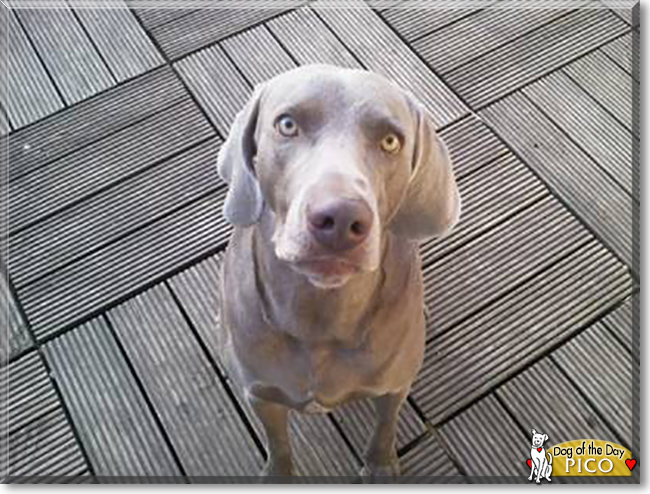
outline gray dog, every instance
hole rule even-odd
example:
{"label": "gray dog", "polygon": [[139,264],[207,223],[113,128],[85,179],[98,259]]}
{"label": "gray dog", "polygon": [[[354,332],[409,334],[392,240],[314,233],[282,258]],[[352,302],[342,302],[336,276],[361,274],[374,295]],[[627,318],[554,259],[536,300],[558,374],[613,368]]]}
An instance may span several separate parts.
{"label": "gray dog", "polygon": [[418,242],[447,232],[459,219],[460,198],[448,154],[426,113],[412,96],[379,75],[368,72],[315,64],[286,72],[257,87],[249,102],[238,115],[217,160],[220,176],[230,185],[223,213],[235,228],[225,256],[221,288],[223,327],[219,336],[223,358],[264,427],[269,456],[263,475],[292,475],[292,461],[287,426],[288,408],[304,412],[326,412],[347,401],[368,397],[374,401],[377,421],[366,451],[363,475],[398,475],[399,469],[395,447],[396,421],[401,406],[422,363],[425,337],[421,267]]}

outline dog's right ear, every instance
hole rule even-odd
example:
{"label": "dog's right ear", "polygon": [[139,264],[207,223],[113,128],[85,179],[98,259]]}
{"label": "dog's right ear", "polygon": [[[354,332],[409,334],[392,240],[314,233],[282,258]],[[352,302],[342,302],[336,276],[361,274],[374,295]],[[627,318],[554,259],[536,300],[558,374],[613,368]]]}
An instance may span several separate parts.
{"label": "dog's right ear", "polygon": [[228,138],[221,148],[217,161],[218,173],[223,180],[228,183],[229,187],[224,206],[224,216],[230,223],[240,226],[250,226],[258,221],[263,210],[264,202],[261,190],[255,175],[254,160],[256,153],[255,133],[259,111],[260,101],[265,85],[258,85],[243,110],[238,113],[231,128]]}

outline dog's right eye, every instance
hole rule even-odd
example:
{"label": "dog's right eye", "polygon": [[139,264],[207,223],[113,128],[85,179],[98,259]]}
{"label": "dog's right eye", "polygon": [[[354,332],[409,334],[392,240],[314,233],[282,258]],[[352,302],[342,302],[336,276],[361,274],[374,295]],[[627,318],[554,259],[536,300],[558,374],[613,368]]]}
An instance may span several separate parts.
{"label": "dog's right eye", "polygon": [[298,127],[296,122],[290,115],[284,115],[277,119],[276,124],[276,128],[281,135],[288,137],[295,137],[298,133]]}

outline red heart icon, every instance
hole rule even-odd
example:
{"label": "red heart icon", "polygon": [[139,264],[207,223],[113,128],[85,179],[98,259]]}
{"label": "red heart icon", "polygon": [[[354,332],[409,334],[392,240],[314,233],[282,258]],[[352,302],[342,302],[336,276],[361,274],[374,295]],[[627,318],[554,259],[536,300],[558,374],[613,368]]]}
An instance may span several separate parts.
{"label": "red heart icon", "polygon": [[531,459],[528,459],[527,462],[529,469],[530,467],[531,469],[532,463]]}
{"label": "red heart icon", "polygon": [[536,449],[538,450],[536,451],[541,452],[542,448],[540,447]]}
{"label": "red heart icon", "polygon": [[626,459],[625,462],[631,472],[632,468],[633,469],[636,464],[636,460],[634,459]]}

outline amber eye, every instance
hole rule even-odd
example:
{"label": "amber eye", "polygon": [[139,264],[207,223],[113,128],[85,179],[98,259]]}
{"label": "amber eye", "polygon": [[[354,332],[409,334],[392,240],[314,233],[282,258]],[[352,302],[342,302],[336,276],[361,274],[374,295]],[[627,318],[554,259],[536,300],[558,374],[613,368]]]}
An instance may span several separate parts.
{"label": "amber eye", "polygon": [[381,140],[381,147],[383,151],[388,153],[393,154],[397,153],[401,148],[401,144],[399,138],[394,134],[388,134]]}
{"label": "amber eye", "polygon": [[276,122],[276,128],[281,135],[288,137],[292,137],[298,135],[298,127],[294,119],[288,115],[284,115],[279,118]]}

